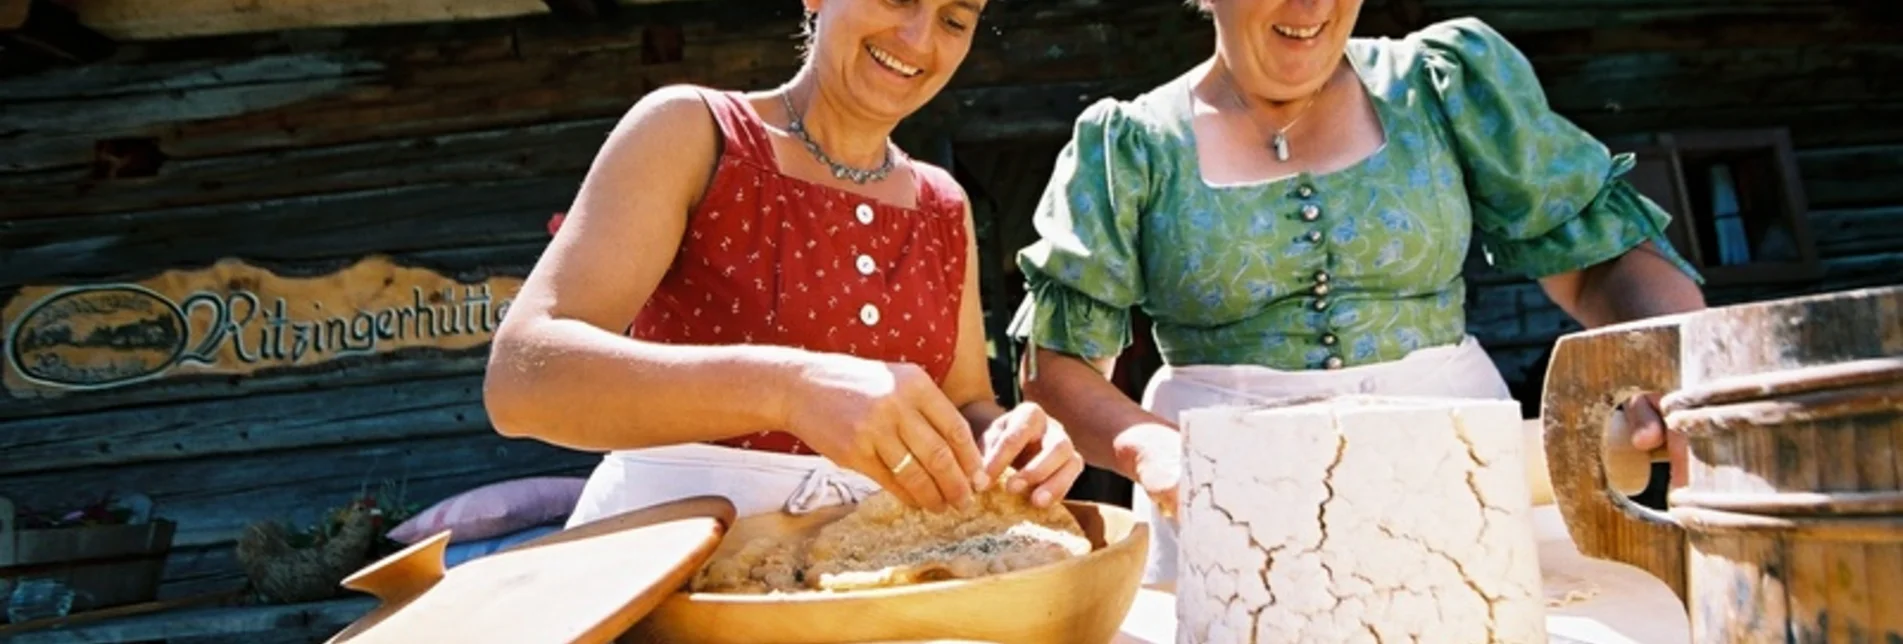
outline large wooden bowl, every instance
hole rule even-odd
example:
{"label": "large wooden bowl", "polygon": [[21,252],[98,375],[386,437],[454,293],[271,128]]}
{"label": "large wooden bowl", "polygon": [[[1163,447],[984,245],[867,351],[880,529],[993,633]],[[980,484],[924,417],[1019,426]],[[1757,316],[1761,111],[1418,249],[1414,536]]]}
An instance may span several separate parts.
{"label": "large wooden bowl", "polygon": [[[833,593],[763,595],[679,592],[671,596],[619,640],[624,643],[712,644],[723,643],[776,644],[820,644],[937,640],[979,641],[1006,644],[1108,643],[1115,637],[1139,589],[1150,529],[1124,507],[1077,501],[1065,502],[1094,545],[1090,554],[1044,566],[975,579],[943,581],[904,587]],[[756,537],[808,534],[847,511],[844,507],[794,518],[778,513],[741,518],[722,542],[718,557]]]}

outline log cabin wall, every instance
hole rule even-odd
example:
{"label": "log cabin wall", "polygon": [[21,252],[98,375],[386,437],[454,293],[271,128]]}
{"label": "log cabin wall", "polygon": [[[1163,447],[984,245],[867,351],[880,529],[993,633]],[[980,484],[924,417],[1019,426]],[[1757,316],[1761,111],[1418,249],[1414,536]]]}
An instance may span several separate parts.
{"label": "log cabin wall", "polygon": [[[161,516],[179,523],[160,598],[226,590],[242,585],[232,541],[253,520],[288,520],[304,525],[381,481],[399,482],[410,501],[425,504],[486,482],[531,475],[585,475],[596,457],[493,434],[479,399],[486,333],[548,240],[547,220],[566,206],[607,130],[646,90],[675,81],[754,90],[770,87],[794,73],[800,7],[790,0],[633,4],[600,18],[543,15],[121,40],[105,58],[80,64],[10,59],[0,82],[0,296],[9,338],[6,389],[0,402],[0,494],[29,509],[67,509],[108,494],[149,494]],[[970,127],[969,140],[993,140],[1010,129],[956,115],[1036,108],[1055,121],[1069,119],[1085,102],[1067,83],[1101,83],[1153,63],[1127,47],[1120,34],[1195,19],[1164,3],[1001,3],[956,86],[900,135],[914,155],[943,162],[956,129]],[[214,25],[165,23],[162,12],[129,27],[155,33]],[[90,366],[71,354],[101,351],[113,359]]]}
{"label": "log cabin wall", "polygon": [[[491,283],[490,314],[547,242],[547,217],[567,206],[581,174],[614,119],[648,89],[674,82],[766,89],[793,73],[797,4],[789,0],[632,4],[597,20],[541,15],[397,26],[327,28],[124,42],[97,62],[0,76],[0,303],[52,297],[51,287],[131,283],[162,285],[188,297],[194,288],[350,273],[352,282],[315,293],[380,292],[372,276],[407,275],[396,286]],[[183,365],[145,380],[81,392],[26,383],[0,405],[0,496],[48,507],[110,492],[145,492],[180,526],[163,593],[166,597],[229,587],[238,580],[229,545],[243,524],[340,504],[371,480],[404,479],[410,498],[425,502],[486,481],[533,474],[584,474],[594,458],[492,434],[480,405],[481,345],[407,346],[300,362],[280,356],[257,364]],[[1605,137],[1694,128],[1789,128],[1823,273],[1802,282],[1715,288],[1717,302],[1899,281],[1903,258],[1903,88],[1887,81],[1903,71],[1903,22],[1887,0],[1818,2],[1771,0],[1368,0],[1360,31],[1395,35],[1434,19],[1475,14],[1509,34],[1531,57],[1556,108]],[[1177,73],[1208,52],[1209,25],[1174,2],[1153,0],[995,0],[973,54],[950,88],[900,134],[915,155],[953,165],[979,203],[989,327],[995,334],[1021,294],[1008,254],[1030,240],[1027,203],[1075,114],[1098,96],[1131,94]],[[1517,388],[1537,392],[1540,361],[1553,338],[1573,327],[1526,282],[1481,273],[1470,296],[1471,325]],[[215,306],[193,309],[198,342]],[[219,349],[260,332],[261,317]],[[198,274],[174,284],[160,277],[171,269]],[[1000,380],[1008,382],[1008,347],[1000,346]],[[402,289],[378,302],[401,309]]]}

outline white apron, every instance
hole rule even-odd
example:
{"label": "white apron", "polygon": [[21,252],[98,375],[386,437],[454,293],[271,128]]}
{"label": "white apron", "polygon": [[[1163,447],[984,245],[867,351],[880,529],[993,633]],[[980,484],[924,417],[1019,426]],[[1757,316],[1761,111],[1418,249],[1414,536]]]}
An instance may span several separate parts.
{"label": "white apron", "polygon": [[[1329,371],[1283,371],[1257,366],[1212,366],[1162,367],[1152,378],[1144,394],[1143,408],[1172,423],[1178,423],[1181,411],[1208,406],[1257,404],[1293,396],[1324,394],[1363,394],[1465,398],[1508,399],[1512,396],[1496,366],[1474,338],[1467,335],[1459,344],[1420,349],[1396,361]],[[1133,511],[1150,522],[1152,534],[1143,584],[1173,586],[1177,575],[1177,531],[1173,522],[1162,518],[1141,486],[1134,486]]]}
{"label": "white apron", "polygon": [[779,510],[802,514],[833,505],[857,503],[879,489],[870,478],[838,466],[825,457],[748,450],[708,444],[685,444],[636,450],[617,451],[606,454],[588,480],[566,527],[573,527],[632,510],[695,496],[718,495],[733,501],[739,517]]}

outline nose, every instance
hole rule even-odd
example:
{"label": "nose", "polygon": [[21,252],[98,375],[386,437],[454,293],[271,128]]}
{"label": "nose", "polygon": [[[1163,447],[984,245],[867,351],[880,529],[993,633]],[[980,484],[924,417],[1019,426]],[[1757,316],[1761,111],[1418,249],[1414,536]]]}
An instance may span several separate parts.
{"label": "nose", "polygon": [[930,30],[935,18],[931,12],[923,9],[914,12],[900,29],[899,34],[902,41],[913,52],[925,52],[929,40]]}

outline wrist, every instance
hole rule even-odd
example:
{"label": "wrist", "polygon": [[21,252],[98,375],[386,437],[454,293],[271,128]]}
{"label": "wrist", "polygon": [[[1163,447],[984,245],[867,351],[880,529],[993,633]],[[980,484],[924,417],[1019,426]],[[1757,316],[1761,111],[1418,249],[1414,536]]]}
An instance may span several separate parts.
{"label": "wrist", "polygon": [[759,360],[765,386],[759,399],[765,426],[771,430],[791,431],[794,426],[793,418],[797,401],[805,397],[804,389],[810,382],[808,374],[819,356],[811,352],[788,347],[769,346],[753,348],[760,350],[754,356]]}

